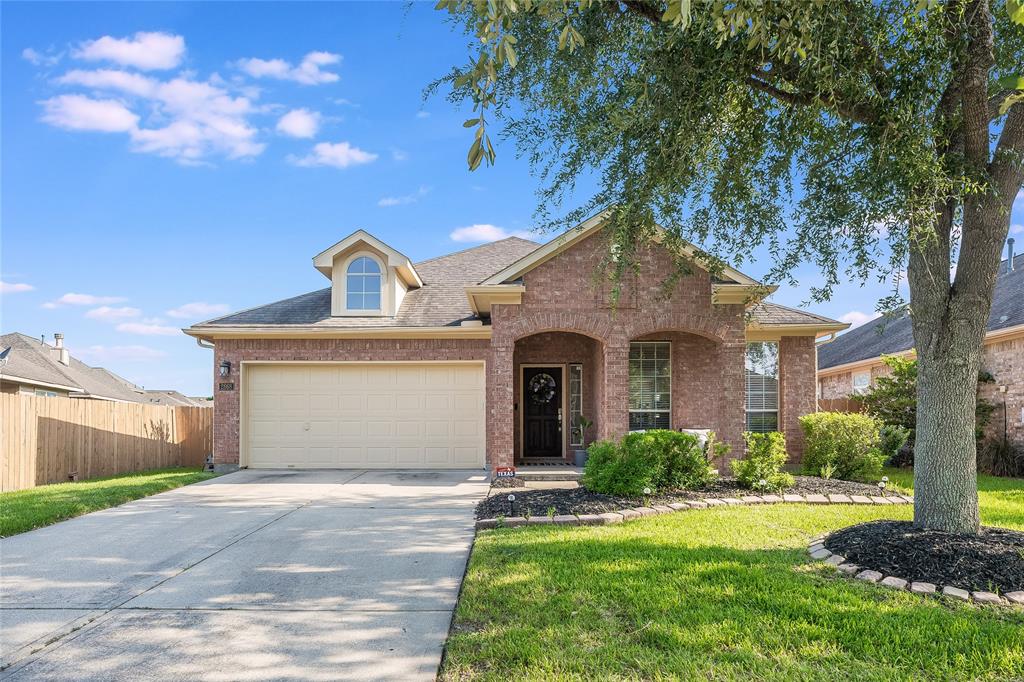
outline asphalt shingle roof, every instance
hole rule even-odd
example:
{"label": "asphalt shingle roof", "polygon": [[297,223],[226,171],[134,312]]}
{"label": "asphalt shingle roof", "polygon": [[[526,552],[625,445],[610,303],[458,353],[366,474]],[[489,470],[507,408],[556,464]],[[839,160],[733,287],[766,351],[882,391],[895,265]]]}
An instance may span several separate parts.
{"label": "asphalt shingle roof", "polygon": [[474,285],[538,248],[538,243],[515,237],[505,239],[417,263],[415,267],[424,283],[423,287],[411,290],[406,294],[396,317],[331,317],[331,288],[330,287],[208,321],[200,325],[242,325],[265,326],[291,325],[335,327],[414,327],[457,326],[463,320],[474,318],[465,293],[465,287]]}
{"label": "asphalt shingle roof", "polygon": [[765,301],[753,305],[749,310],[751,320],[761,326],[800,325],[808,324],[837,324],[836,320],[805,311]]}
{"label": "asphalt shingle roof", "polygon": [[[820,347],[818,351],[819,370],[904,351],[911,349],[914,345],[910,317],[906,312],[888,320],[883,315],[841,335],[833,341]],[[992,306],[987,327],[988,332],[1024,324],[1024,253],[1014,257],[1014,271],[1007,271],[1008,261],[1004,260],[1001,265],[994,289]]]}
{"label": "asphalt shingle roof", "polygon": [[11,348],[6,365],[0,367],[0,376],[16,377],[78,389],[82,393],[103,398],[133,402],[144,402],[142,389],[104,368],[92,367],[71,356],[66,367],[54,357],[53,348],[37,339],[18,333],[10,333],[0,336],[0,349]]}

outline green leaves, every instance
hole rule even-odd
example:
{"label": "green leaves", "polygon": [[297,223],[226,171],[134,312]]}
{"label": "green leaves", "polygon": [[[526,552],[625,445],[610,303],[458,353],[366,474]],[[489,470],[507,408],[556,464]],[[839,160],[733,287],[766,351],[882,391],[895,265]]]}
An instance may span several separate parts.
{"label": "green leaves", "polygon": [[1012,21],[1017,24],[1024,25],[1024,3],[1020,0],[1006,0],[1006,7],[1007,13]]}

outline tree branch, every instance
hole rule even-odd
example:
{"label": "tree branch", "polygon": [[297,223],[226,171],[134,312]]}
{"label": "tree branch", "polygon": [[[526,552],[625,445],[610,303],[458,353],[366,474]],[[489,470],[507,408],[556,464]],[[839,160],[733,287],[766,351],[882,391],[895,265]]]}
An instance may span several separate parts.
{"label": "tree branch", "polygon": [[1024,102],[1018,102],[1010,108],[991,162],[988,169],[994,185],[999,192],[1008,211],[1024,181]]}
{"label": "tree branch", "polygon": [[745,80],[746,84],[785,103],[800,106],[819,105],[836,111],[843,117],[856,122],[867,124],[877,122],[877,116],[875,112],[863,107],[846,105],[831,98],[809,93],[793,92],[781,89],[755,76],[748,76]]}
{"label": "tree branch", "polygon": [[662,12],[656,7],[643,0],[623,0],[622,4],[626,9],[632,13],[640,16],[655,25],[661,26],[662,22]]}

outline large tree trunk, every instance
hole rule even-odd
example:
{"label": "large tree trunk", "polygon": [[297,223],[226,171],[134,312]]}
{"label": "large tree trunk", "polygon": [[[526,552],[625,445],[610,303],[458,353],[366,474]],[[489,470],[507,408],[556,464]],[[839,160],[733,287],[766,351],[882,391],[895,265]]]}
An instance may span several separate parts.
{"label": "large tree trunk", "polygon": [[993,195],[969,199],[964,206],[961,244],[956,277],[950,282],[950,243],[955,205],[948,204],[938,207],[934,231],[920,237],[911,247],[908,274],[912,322],[918,361],[917,412],[914,477],[915,498],[914,525],[959,534],[976,534],[980,528],[976,476],[975,410],[978,375],[1001,249],[1010,225],[1005,200]]}

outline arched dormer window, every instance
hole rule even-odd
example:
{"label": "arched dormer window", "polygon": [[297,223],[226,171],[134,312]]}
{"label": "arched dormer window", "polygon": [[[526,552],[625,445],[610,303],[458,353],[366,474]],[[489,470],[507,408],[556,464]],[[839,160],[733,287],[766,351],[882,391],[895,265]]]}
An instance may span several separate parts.
{"label": "arched dormer window", "polygon": [[346,308],[351,311],[365,311],[379,312],[381,308],[382,286],[382,272],[380,264],[374,259],[368,256],[358,256],[349,263],[346,272]]}

